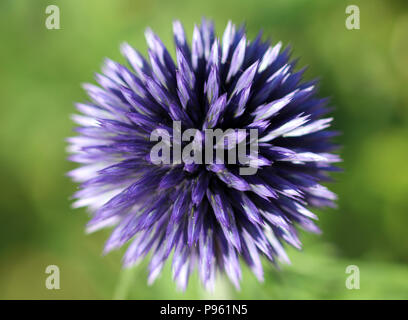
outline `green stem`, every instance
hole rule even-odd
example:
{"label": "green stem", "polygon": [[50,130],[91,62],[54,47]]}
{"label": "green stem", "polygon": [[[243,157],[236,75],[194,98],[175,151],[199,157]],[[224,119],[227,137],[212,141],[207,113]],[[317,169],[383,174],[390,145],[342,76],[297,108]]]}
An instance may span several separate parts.
{"label": "green stem", "polygon": [[134,283],[134,279],[136,272],[136,268],[125,268],[120,272],[119,279],[119,280],[115,289],[113,297],[114,300],[126,300],[128,297],[129,292],[130,288]]}

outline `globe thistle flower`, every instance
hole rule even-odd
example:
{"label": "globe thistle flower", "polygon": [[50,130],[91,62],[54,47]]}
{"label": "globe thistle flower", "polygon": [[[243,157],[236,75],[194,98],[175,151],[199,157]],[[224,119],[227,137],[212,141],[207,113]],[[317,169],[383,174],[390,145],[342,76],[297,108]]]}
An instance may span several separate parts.
{"label": "globe thistle flower", "polygon": [[[243,27],[237,28],[229,22],[221,39],[216,37],[213,24],[203,19],[201,26],[195,26],[190,48],[181,22],[174,22],[175,62],[159,38],[149,28],[145,34],[148,46],[148,61],[126,42],[121,47],[121,51],[131,68],[107,59],[100,74],[95,74],[99,86],[84,84],[91,101],[75,105],[82,115],[73,115],[73,120],[80,125],[76,130],[79,136],[69,138],[70,160],[82,165],[69,173],[74,181],[80,183],[80,190],[74,194],[74,207],[88,207],[92,217],[86,229],[90,232],[109,226],[116,226],[105,246],[105,253],[130,243],[124,256],[124,266],[131,266],[150,253],[148,283],[154,282],[172,253],[172,268],[174,280],[181,289],[186,288],[190,273],[196,269],[204,286],[212,289],[217,271],[224,272],[238,289],[241,276],[240,257],[248,265],[259,280],[263,280],[262,256],[274,263],[278,261],[290,263],[283,247],[284,243],[300,249],[297,227],[316,234],[319,230],[313,221],[318,217],[307,208],[332,206],[337,196],[319,183],[329,180],[328,172],[336,170],[333,163],[341,160],[332,152],[335,147],[329,140],[337,133],[327,130],[333,118],[321,118],[330,111],[327,100],[316,96],[316,81],[302,82],[304,69],[295,72],[295,61],[290,61],[290,49],[262,40],[261,34],[253,41],[248,40]],[[161,127],[174,135],[172,123],[179,120],[183,129],[228,128],[257,129],[258,156],[246,165],[257,167],[254,175],[240,175],[238,169],[242,164],[213,165],[192,163],[155,164],[151,156],[151,151],[154,144],[149,138],[153,130]]]}

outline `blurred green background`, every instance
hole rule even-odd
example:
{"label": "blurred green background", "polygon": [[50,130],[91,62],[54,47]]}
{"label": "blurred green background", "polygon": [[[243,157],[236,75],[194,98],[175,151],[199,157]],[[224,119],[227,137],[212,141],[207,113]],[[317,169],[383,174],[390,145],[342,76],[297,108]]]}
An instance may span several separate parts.
{"label": "blurred green background", "polygon": [[[0,179],[0,299],[53,299],[100,299],[123,298],[137,299],[216,298],[276,299],[399,299],[408,298],[408,69],[408,1],[372,0],[361,1],[297,0],[222,0],[191,1],[71,0],[1,0],[0,5]],[[200,22],[202,16],[214,19],[220,36],[229,19],[236,23],[245,22],[251,38],[261,29],[274,40],[293,45],[295,57],[301,57],[299,66],[310,65],[307,77],[321,76],[321,96],[330,96],[336,109],[334,126],[344,134],[336,140],[344,146],[340,151],[345,172],[334,176],[337,182],[329,186],[340,196],[337,210],[321,210],[319,224],[324,232],[321,236],[302,234],[305,249],[301,252],[288,248],[292,266],[282,266],[280,273],[265,263],[266,280],[260,284],[246,267],[241,291],[236,292],[226,280],[220,279],[213,294],[204,292],[194,274],[186,293],[178,292],[172,282],[169,266],[153,286],[146,285],[146,262],[126,272],[121,269],[122,250],[103,257],[101,252],[110,230],[85,236],[84,226],[88,218],[85,210],[71,210],[69,197],[77,188],[64,174],[75,166],[67,161],[65,138],[71,135],[74,125],[68,117],[74,110],[73,103],[87,99],[79,84],[93,81],[93,72],[98,71],[105,56],[124,62],[119,52],[119,44],[125,40],[145,52],[144,30],[148,25],[172,48],[171,22],[177,18],[182,20],[190,38],[194,23]],[[352,31],[345,29],[345,7],[350,4],[358,4],[361,14],[361,29]],[[52,3],[58,5],[61,13],[61,30],[45,29],[45,8]],[[61,274],[61,290],[45,289],[45,267],[53,264],[59,266]],[[345,286],[347,265],[357,265],[360,269],[360,290],[348,290]]]}

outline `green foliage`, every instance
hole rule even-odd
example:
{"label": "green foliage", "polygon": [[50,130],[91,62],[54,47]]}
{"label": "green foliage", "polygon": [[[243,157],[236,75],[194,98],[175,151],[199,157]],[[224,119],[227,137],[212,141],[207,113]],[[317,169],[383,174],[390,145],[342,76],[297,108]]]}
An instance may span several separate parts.
{"label": "green foliage", "polygon": [[[408,299],[408,236],[406,230],[408,223],[408,172],[406,164],[408,156],[408,92],[405,87],[408,79],[408,14],[406,1],[367,0],[363,1],[247,0],[205,1],[55,0],[61,11],[61,30],[45,29],[45,8],[51,1],[3,0],[0,4],[0,38],[2,42],[0,53],[0,176],[1,180],[0,223],[0,298],[39,298],[152,299],[159,298],[318,299]],[[295,56],[301,56],[300,65],[309,64],[308,78],[321,77],[321,94],[332,98],[336,128],[344,133],[337,141],[344,146],[340,151],[345,172],[334,176],[337,182],[329,186],[340,196],[338,210],[319,210],[320,224],[324,232],[323,236],[304,235],[304,251],[289,250],[293,265],[283,267],[280,272],[265,263],[265,282],[260,285],[245,267],[241,292],[236,292],[225,279],[220,279],[213,294],[203,291],[195,274],[190,280],[190,285],[185,293],[177,292],[171,280],[170,265],[152,287],[146,284],[146,262],[130,270],[121,271],[121,257],[123,250],[102,257],[101,252],[109,230],[85,236],[84,227],[88,217],[84,210],[71,210],[69,197],[77,188],[64,174],[75,166],[66,160],[64,139],[73,134],[69,115],[74,112],[73,102],[86,100],[79,83],[92,81],[93,72],[98,71],[105,56],[122,61],[118,45],[125,40],[145,52],[144,28],[150,26],[171,46],[171,21],[176,18],[183,21],[190,36],[193,24],[204,16],[214,19],[219,33],[230,19],[236,23],[245,22],[252,37],[262,28],[265,35],[292,45]],[[346,4],[359,4],[361,14],[361,30],[349,31],[344,26]],[[61,290],[55,291],[45,289],[45,267],[51,264],[59,265],[61,274]],[[359,265],[361,276],[360,290],[348,290],[345,286],[347,265]]]}

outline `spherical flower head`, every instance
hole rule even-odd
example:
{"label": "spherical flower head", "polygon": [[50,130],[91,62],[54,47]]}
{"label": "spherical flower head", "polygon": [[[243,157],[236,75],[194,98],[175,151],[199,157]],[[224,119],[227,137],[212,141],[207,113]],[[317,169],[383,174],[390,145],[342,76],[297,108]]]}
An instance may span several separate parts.
{"label": "spherical flower head", "polygon": [[[87,207],[93,216],[87,226],[89,232],[110,226],[116,226],[105,246],[105,253],[130,243],[124,256],[124,266],[131,266],[150,253],[148,283],[154,282],[171,254],[173,277],[179,287],[185,290],[190,275],[196,268],[204,287],[213,288],[216,272],[225,273],[238,289],[241,276],[240,257],[248,265],[259,280],[263,280],[262,256],[274,263],[280,261],[290,263],[282,244],[300,248],[297,227],[312,232],[320,232],[314,221],[318,218],[309,209],[313,207],[332,206],[336,196],[320,183],[329,179],[328,172],[336,170],[333,163],[341,160],[333,152],[335,146],[330,140],[337,133],[328,130],[332,118],[323,118],[329,111],[328,100],[316,97],[316,81],[302,82],[303,70],[296,71],[288,48],[262,40],[261,33],[253,42],[247,39],[244,28],[228,24],[221,38],[216,38],[212,22],[204,20],[200,26],[195,26],[190,47],[180,21],[174,22],[175,62],[159,38],[149,28],[145,33],[148,46],[148,61],[126,42],[120,48],[131,68],[107,59],[100,74],[95,74],[99,86],[84,84],[91,101],[75,105],[82,115],[74,115],[73,120],[79,124],[77,137],[69,138],[70,159],[81,166],[68,174],[81,185],[75,196],[74,207]],[[189,143],[179,137],[189,129],[194,129],[193,151],[218,151],[204,161],[185,161],[183,148]],[[229,132],[217,140],[215,146],[208,147],[205,132],[217,129]],[[238,152],[239,161],[226,163],[216,159],[231,152]],[[166,133],[159,138],[151,139],[155,132]],[[153,153],[159,143],[161,152]],[[237,144],[229,144],[228,136]],[[166,159],[164,150],[171,151]]]}

